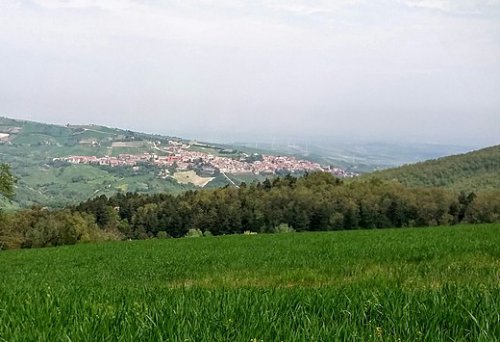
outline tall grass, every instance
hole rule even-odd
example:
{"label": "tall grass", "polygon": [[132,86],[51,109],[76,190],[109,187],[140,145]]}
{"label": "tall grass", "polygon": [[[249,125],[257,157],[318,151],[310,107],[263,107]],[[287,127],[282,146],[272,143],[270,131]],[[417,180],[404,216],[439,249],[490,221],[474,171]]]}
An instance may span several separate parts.
{"label": "tall grass", "polygon": [[213,237],[190,239],[137,241],[30,250],[0,252],[0,341],[337,341],[497,341],[500,337],[500,224],[441,228]]}

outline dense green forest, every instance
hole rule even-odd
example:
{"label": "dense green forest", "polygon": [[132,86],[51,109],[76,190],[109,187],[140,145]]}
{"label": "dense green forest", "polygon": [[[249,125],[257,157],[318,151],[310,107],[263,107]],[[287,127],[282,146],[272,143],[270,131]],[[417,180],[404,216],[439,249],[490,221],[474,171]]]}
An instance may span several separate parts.
{"label": "dense green forest", "polygon": [[245,231],[272,232],[285,225],[297,231],[312,231],[369,228],[445,225],[463,222],[494,222],[500,219],[500,192],[470,193],[455,193],[441,189],[411,189],[397,183],[373,180],[348,184],[328,173],[312,173],[300,178],[288,176],[249,185],[244,184],[240,188],[228,187],[223,189],[190,191],[178,196],[162,195],[119,194],[108,199],[103,196],[85,202],[74,208],[80,212],[86,212],[95,216],[97,224],[101,227],[114,226],[123,228],[121,232],[130,238],[142,238],[155,235],[162,230],[174,237],[183,236],[192,228],[218,235],[222,234],[241,233]]}
{"label": "dense green forest", "polygon": [[350,183],[346,183],[328,173],[312,173],[299,178],[289,176],[233,187],[219,189],[190,191],[178,195],[164,194],[147,195],[134,193],[118,194],[109,198],[103,195],[67,209],[53,211],[34,208],[5,214],[0,220],[0,242],[3,248],[38,247],[72,244],[82,241],[94,241],[106,239],[143,239],[153,237],[180,237],[188,235],[217,235],[250,232],[264,233],[270,232],[338,230],[348,229],[448,225],[463,223],[483,223],[500,221],[500,190],[476,193],[455,192],[438,188],[409,188],[396,182],[388,182],[375,179]]}
{"label": "dense green forest", "polygon": [[414,164],[372,173],[365,176],[367,178],[377,178],[385,180],[397,180],[404,185],[420,187],[426,186],[437,187],[443,187],[459,191],[471,191],[500,189],[500,145],[468,153],[446,157]]}

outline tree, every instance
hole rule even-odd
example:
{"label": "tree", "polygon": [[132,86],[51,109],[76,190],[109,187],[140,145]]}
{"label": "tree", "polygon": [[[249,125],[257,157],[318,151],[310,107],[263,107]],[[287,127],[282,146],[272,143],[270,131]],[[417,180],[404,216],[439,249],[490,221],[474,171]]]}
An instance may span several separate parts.
{"label": "tree", "polygon": [[16,181],[14,176],[13,176],[11,172],[10,167],[8,164],[0,164],[0,194],[10,199],[14,196],[14,185]]}

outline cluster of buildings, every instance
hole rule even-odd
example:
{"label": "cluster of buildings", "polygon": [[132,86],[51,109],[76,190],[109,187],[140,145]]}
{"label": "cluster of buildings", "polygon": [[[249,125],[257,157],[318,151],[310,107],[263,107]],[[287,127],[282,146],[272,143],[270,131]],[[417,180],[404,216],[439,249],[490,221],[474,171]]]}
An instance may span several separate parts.
{"label": "cluster of buildings", "polygon": [[121,154],[117,157],[106,156],[102,157],[90,156],[72,156],[64,158],[54,158],[54,160],[61,159],[66,161],[72,164],[87,164],[91,165],[112,166],[112,167],[119,166],[136,166],[142,163],[150,163],[154,156],[148,153],[143,153],[145,154],[137,155]]}
{"label": "cluster of buildings", "polygon": [[273,174],[280,171],[290,172],[291,173],[302,172],[325,171],[319,164],[314,162],[303,160],[299,160],[294,157],[286,156],[276,156],[264,155],[262,161],[255,161],[253,164],[254,169],[254,173],[261,174]]}
{"label": "cluster of buildings", "polygon": [[295,173],[321,171],[331,172],[340,177],[351,177],[355,175],[338,168],[322,167],[320,164],[305,160],[300,160],[291,156],[281,156],[263,155],[258,158],[249,158],[249,155],[243,154],[239,158],[234,158],[186,149],[185,146],[170,145],[166,151],[167,155],[160,155],[155,153],[129,154],[121,154],[116,157],[106,156],[102,157],[88,156],[72,156],[61,159],[73,164],[86,164],[108,166],[130,166],[135,167],[146,164],[151,165],[155,165],[165,169],[173,167],[177,170],[187,170],[192,169],[198,171],[203,175],[212,176],[218,172],[234,174],[253,174],[270,175],[282,173]]}

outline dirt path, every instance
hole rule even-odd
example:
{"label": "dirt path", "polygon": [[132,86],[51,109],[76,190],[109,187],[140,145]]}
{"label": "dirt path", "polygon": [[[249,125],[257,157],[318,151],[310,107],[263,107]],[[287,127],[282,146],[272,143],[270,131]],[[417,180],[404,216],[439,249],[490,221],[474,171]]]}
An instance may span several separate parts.
{"label": "dirt path", "polygon": [[227,179],[237,188],[239,188],[239,186],[231,179],[224,173],[226,172],[221,171],[221,174]]}

